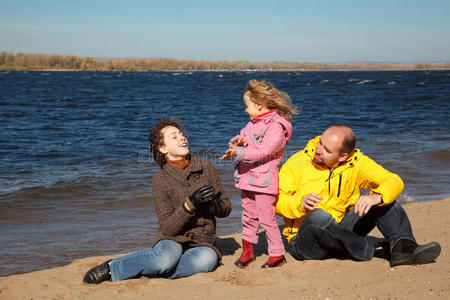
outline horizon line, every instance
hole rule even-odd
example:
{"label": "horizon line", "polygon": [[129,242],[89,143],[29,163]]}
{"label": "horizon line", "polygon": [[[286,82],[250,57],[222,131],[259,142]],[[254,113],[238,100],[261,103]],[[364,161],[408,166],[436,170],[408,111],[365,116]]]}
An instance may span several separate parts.
{"label": "horizon line", "polygon": [[131,56],[127,57],[121,56],[84,56],[73,54],[47,53],[32,52],[16,51],[5,51],[1,50],[0,53],[9,53],[16,54],[20,53],[36,55],[53,55],[70,56],[74,56],[82,58],[92,58],[100,60],[115,59],[153,59],[168,60],[170,59],[180,61],[195,61],[218,62],[240,62],[240,61],[252,63],[299,63],[322,64],[355,64],[359,63],[374,64],[393,64],[404,65],[424,63],[435,64],[441,64],[445,63],[450,62],[450,59],[444,60],[418,60],[402,62],[398,61],[380,60],[368,60],[340,61],[322,61],[318,62],[308,61],[304,61],[278,60],[256,61],[252,61],[244,59],[233,60],[221,59],[214,60],[212,59],[186,59],[170,57],[162,57],[140,56],[135,57]]}

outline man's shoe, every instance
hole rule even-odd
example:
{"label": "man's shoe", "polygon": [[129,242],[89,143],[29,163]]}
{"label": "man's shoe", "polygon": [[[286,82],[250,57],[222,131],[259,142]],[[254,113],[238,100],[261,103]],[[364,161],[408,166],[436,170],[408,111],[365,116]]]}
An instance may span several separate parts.
{"label": "man's shoe", "polygon": [[111,280],[110,268],[109,263],[112,260],[109,260],[89,270],[85,275],[83,279],[84,284],[85,283],[94,284],[98,284],[102,282],[107,280]]}
{"label": "man's shoe", "polygon": [[238,267],[240,268],[244,268],[248,266],[251,262],[255,260],[254,249],[254,244],[251,243],[245,240],[242,240],[243,251],[242,255],[239,258],[234,264]]}
{"label": "man's shoe", "polygon": [[270,256],[267,262],[262,265],[261,268],[271,268],[281,266],[286,263],[286,260],[284,255],[280,256],[275,256],[277,257]]}
{"label": "man's shoe", "polygon": [[[434,261],[439,255],[441,250],[440,244],[436,242],[432,242],[424,245],[419,245],[415,244],[413,247],[409,246],[405,247],[395,247],[398,245],[396,244],[394,248],[391,255],[390,266],[393,267],[401,265],[413,265],[430,263]],[[403,242],[405,240],[400,240],[397,243]],[[397,250],[396,248],[401,248]]]}
{"label": "man's shoe", "polygon": [[389,242],[385,241],[377,243],[374,244],[374,250],[373,257],[381,258],[385,259],[390,260],[390,247]]}

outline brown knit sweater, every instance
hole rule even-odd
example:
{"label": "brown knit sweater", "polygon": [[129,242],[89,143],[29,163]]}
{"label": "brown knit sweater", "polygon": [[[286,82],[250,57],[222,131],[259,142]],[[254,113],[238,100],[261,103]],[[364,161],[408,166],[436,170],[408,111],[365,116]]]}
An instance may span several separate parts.
{"label": "brown knit sweater", "polygon": [[[159,230],[153,245],[163,239],[170,239],[190,247],[201,246],[207,246],[215,250],[220,260],[221,254],[214,245],[216,238],[216,222],[215,217],[223,218],[228,216],[231,211],[231,204],[223,189],[221,182],[216,170],[210,161],[204,160],[199,160],[196,156],[191,154],[191,162],[189,170],[183,170],[169,163],[164,164],[162,169],[153,176],[152,191],[155,204],[155,209],[159,222]],[[190,214],[183,206],[186,198],[199,188],[209,184],[214,186],[215,190],[221,192],[222,205],[220,210],[215,213],[215,216],[209,214],[207,207],[200,207]]]}

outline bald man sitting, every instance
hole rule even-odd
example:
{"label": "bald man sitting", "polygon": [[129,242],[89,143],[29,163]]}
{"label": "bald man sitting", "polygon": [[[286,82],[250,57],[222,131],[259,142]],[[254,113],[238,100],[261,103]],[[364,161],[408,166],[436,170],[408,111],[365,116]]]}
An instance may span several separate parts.
{"label": "bald man sitting", "polygon": [[[388,171],[355,148],[355,136],[352,130],[344,125],[334,125],[326,130],[323,134],[309,141],[305,149],[293,155],[281,168],[279,176],[279,197],[275,211],[284,218],[285,226],[283,233],[289,241],[288,249],[291,255],[298,260],[317,260],[335,257],[349,257],[356,260],[369,260],[376,254],[389,259],[391,267],[402,265],[423,264],[432,262],[439,256],[441,249],[439,243],[434,242],[424,245],[418,245],[414,238],[409,220],[404,210],[395,200],[402,191],[404,185],[399,176]],[[366,236],[376,225],[385,239]],[[370,190],[370,194],[361,196],[360,189]]]}

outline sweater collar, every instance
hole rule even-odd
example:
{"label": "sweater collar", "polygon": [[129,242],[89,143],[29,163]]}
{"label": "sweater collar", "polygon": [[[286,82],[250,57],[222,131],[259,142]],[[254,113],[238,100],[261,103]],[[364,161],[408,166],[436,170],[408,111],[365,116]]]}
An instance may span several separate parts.
{"label": "sweater collar", "polygon": [[180,169],[182,169],[186,171],[189,169],[190,165],[190,160],[185,158],[178,160],[171,160],[167,159],[167,162]]}
{"label": "sweater collar", "polygon": [[196,173],[201,171],[202,167],[199,160],[198,159],[195,155],[190,153],[189,155],[188,153],[187,159],[190,160],[190,166],[188,170],[186,170],[179,168],[172,164],[168,162],[166,162],[163,166],[163,170],[183,184],[187,184],[187,180],[192,173]]}

